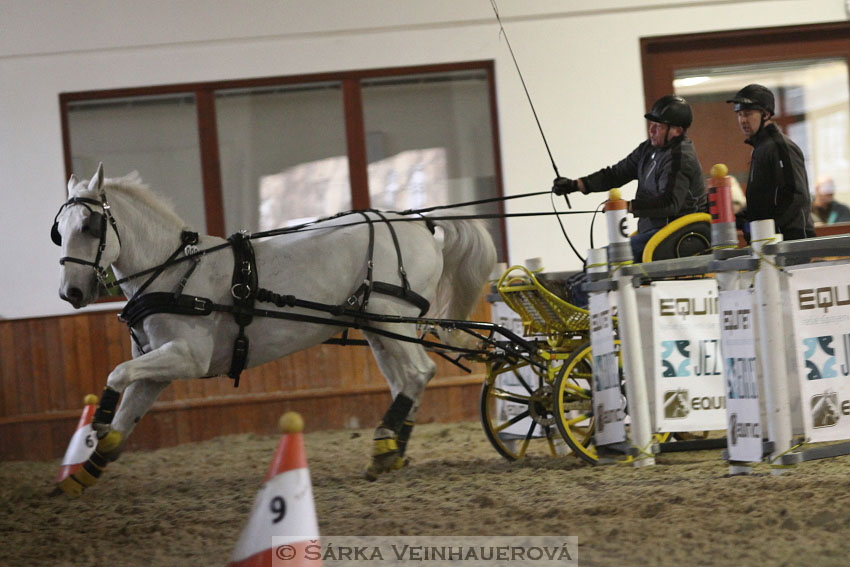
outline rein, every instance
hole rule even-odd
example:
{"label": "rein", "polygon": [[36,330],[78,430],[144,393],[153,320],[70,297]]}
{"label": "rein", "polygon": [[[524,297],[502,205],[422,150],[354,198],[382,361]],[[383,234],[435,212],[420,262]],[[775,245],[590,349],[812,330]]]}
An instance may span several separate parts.
{"label": "rein", "polygon": [[[431,216],[419,218],[407,218],[385,219],[385,223],[455,220],[496,219],[526,217],[595,214],[599,211],[580,210],[519,213],[498,213],[440,216]],[[362,213],[358,210],[351,210],[291,227],[280,228],[248,234],[247,238],[252,240],[273,237],[293,233],[341,228],[366,224],[365,220],[335,225],[331,227],[315,225],[342,217]],[[105,284],[106,289],[110,289],[132,280],[152,273],[160,269],[198,258],[206,254],[230,248],[230,243],[226,242],[207,248],[203,248],[185,256],[166,261],[162,264],[146,269]],[[439,206],[439,208],[458,208],[467,206],[471,203],[462,203],[457,205]],[[407,215],[417,214],[420,212],[411,210],[397,213]],[[533,193],[519,196],[532,196],[547,192]],[[426,211],[431,209],[422,209]]]}

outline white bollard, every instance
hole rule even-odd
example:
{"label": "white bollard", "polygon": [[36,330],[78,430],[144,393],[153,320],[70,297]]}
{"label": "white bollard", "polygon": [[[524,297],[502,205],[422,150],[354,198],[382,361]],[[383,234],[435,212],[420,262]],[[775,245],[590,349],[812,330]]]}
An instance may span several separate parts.
{"label": "white bollard", "polygon": [[587,250],[586,265],[586,270],[589,281],[593,281],[599,277],[603,277],[608,271],[607,248],[592,248]]}
{"label": "white bollard", "polygon": [[[791,448],[792,426],[785,352],[786,348],[783,321],[783,307],[780,292],[780,273],[774,266],[766,265],[766,261],[772,262],[774,258],[760,253],[765,245],[782,241],[782,235],[775,233],[775,225],[772,219],[751,222],[751,245],[762,261],[755,278],[755,300],[758,313],[758,320],[761,366],[764,373],[763,380],[768,437],[774,444],[771,462]],[[782,474],[786,469],[776,464],[772,470],[773,474]]]}
{"label": "white bollard", "polygon": [[636,456],[634,463],[636,468],[655,464],[655,457],[648,453],[652,440],[651,419],[644,366],[636,294],[631,278],[617,268],[634,263],[629,237],[626,230],[627,202],[621,199],[619,190],[613,188],[609,193],[609,199],[605,206],[605,212],[609,238],[608,253],[608,261],[611,272],[617,270],[615,276],[618,286],[618,323],[625,373],[625,383],[631,424],[630,435],[632,444],[644,452]]}

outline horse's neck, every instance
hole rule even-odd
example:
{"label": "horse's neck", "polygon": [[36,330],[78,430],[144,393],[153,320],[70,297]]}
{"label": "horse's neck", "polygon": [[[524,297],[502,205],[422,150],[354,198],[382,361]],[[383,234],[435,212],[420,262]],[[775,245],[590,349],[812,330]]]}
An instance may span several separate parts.
{"label": "horse's neck", "polygon": [[[119,279],[162,264],[172,255],[181,242],[182,227],[175,223],[173,219],[167,218],[146,204],[132,199],[129,195],[122,193],[114,193],[109,195],[111,205],[121,239],[121,249],[118,260],[111,265]],[[129,282],[130,291],[134,291],[146,278]]]}

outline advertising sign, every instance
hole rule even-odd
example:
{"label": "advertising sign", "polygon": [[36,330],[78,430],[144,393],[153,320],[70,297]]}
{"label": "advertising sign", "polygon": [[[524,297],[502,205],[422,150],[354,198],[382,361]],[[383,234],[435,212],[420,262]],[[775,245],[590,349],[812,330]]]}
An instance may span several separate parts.
{"label": "advertising sign", "polygon": [[625,400],[621,390],[618,353],[615,348],[612,312],[608,293],[590,293],[589,302],[591,329],[591,342],[593,357],[593,384],[592,393],[595,422],[595,445],[606,445],[625,441]]}
{"label": "advertising sign", "polygon": [[653,373],[650,379],[654,379],[656,432],[684,432],[726,429],[726,404],[722,360],[720,350],[720,324],[718,312],[718,293],[716,280],[711,279],[653,282],[651,286],[652,336],[651,352],[653,357]]}
{"label": "advertising sign", "polygon": [[719,304],[721,328],[721,346],[726,380],[727,428],[727,444],[730,461],[759,462],[763,455],[758,385],[757,381],[756,360],[755,327],[752,289],[719,292]]}
{"label": "advertising sign", "polygon": [[794,349],[796,353],[805,436],[814,442],[850,439],[850,266],[846,264],[798,269],[793,270],[788,280],[789,298],[794,330]]}

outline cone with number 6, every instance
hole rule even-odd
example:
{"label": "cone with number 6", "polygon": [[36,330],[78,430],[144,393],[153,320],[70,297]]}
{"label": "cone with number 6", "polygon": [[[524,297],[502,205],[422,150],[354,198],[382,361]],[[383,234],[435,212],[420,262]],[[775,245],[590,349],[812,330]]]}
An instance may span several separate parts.
{"label": "cone with number 6", "polygon": [[55,480],[57,484],[61,483],[81,468],[95,450],[97,443],[97,437],[91,425],[98,401],[97,396],[90,394],[84,397],[84,406],[82,414],[63,458],[61,466]]}
{"label": "cone with number 6", "polygon": [[280,418],[281,437],[263,485],[256,498],[250,517],[232,554],[229,567],[269,567],[277,565],[291,567],[321,565],[318,526],[313,498],[311,481],[302,439],[303,420],[298,413],[288,412]]}

